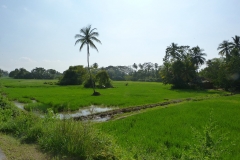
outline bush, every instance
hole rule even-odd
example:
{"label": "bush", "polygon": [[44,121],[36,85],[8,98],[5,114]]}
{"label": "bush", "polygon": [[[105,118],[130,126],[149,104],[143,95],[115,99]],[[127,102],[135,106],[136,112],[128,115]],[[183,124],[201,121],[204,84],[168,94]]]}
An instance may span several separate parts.
{"label": "bush", "polygon": [[98,72],[96,76],[96,81],[97,81],[99,85],[97,86],[100,88],[112,88],[113,87],[111,83],[111,81],[108,74],[105,70],[102,70]]}
{"label": "bush", "polygon": [[70,66],[68,70],[64,71],[63,75],[64,76],[60,78],[59,83],[61,85],[81,85],[83,83],[83,79],[86,73],[86,70],[82,67],[84,66]]}
{"label": "bush", "polygon": [[[89,78],[85,80],[83,84],[85,88],[92,88],[92,82],[90,78]],[[95,87],[95,83],[94,81],[94,85]]]}

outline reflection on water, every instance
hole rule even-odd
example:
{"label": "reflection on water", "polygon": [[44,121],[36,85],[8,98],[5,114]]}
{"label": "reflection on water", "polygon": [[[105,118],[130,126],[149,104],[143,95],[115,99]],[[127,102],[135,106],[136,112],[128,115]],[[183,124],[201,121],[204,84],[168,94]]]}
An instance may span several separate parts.
{"label": "reflection on water", "polygon": [[[77,117],[86,116],[96,113],[104,112],[106,111],[113,110],[113,108],[102,107],[98,107],[98,106],[93,105],[87,108],[79,109],[79,111],[72,113],[73,112],[67,113],[60,113],[59,115],[60,119],[67,119]],[[93,120],[96,121],[105,121],[109,119],[111,118],[109,117],[110,118],[106,117],[103,118],[99,117],[95,117],[97,118]]]}
{"label": "reflection on water", "polygon": [[[101,107],[93,105],[90,105],[92,106],[85,108],[77,110],[79,111],[73,112],[63,113],[59,113],[58,116],[60,119],[68,119],[76,117],[87,116],[92,114],[97,113],[103,112],[115,109],[117,108],[115,108]],[[98,116],[91,120],[93,121],[100,122],[101,122],[109,120],[111,118],[110,116],[102,117]],[[21,103],[17,101],[13,101],[14,105],[23,110],[24,110],[24,105],[26,104],[22,103]],[[41,117],[45,117],[44,116],[43,114],[35,113]],[[36,100],[32,100],[32,103],[36,103],[37,102]]]}
{"label": "reflection on water", "polygon": [[18,107],[20,109],[24,110],[24,105],[26,104],[22,103],[21,103],[17,101],[13,101],[14,105]]}
{"label": "reflection on water", "polygon": [[112,118],[109,116],[105,116],[107,117],[96,117],[93,119],[92,120],[92,121],[99,122],[103,122],[108,120]]}
{"label": "reflection on water", "polygon": [[[20,109],[24,110],[24,107],[25,103],[22,103],[17,101],[13,101],[14,105]],[[36,103],[38,101],[34,100],[30,100],[33,102],[31,103]]]}

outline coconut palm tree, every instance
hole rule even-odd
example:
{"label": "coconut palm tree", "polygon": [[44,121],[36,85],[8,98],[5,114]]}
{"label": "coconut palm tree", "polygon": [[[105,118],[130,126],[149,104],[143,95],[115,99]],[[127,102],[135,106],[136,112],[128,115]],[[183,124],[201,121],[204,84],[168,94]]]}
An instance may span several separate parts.
{"label": "coconut palm tree", "polygon": [[231,49],[230,43],[226,40],[225,40],[221,43],[220,43],[217,49],[218,50],[220,50],[219,55],[224,56],[225,55],[227,59],[228,59],[230,55]]}
{"label": "coconut palm tree", "polygon": [[193,64],[197,66],[198,67],[199,65],[203,65],[206,60],[203,56],[206,56],[206,53],[203,53],[204,50],[202,48],[201,50],[199,46],[195,46],[197,47],[193,47],[191,50],[191,55]]}
{"label": "coconut palm tree", "polygon": [[167,62],[169,58],[172,57],[174,59],[179,59],[180,57],[179,53],[179,49],[178,44],[174,43],[171,44],[171,45],[166,48],[166,54],[164,60],[164,61],[167,60]]}
{"label": "coconut palm tree", "polygon": [[230,43],[231,48],[238,48],[236,49],[240,50],[240,37],[236,35],[234,36],[236,37],[232,37],[233,41],[233,42]]}
{"label": "coconut palm tree", "polygon": [[89,64],[89,58],[90,54],[89,49],[89,45],[92,48],[96,49],[98,52],[98,50],[94,43],[92,42],[95,41],[101,44],[101,41],[95,37],[99,36],[99,33],[95,31],[97,29],[95,28],[91,29],[91,25],[90,25],[86,27],[81,29],[80,32],[80,34],[76,34],[75,37],[76,38],[78,38],[75,43],[75,45],[79,43],[81,43],[79,50],[80,52],[85,44],[86,46],[87,44],[87,56],[88,70],[90,77],[90,78],[92,82],[92,87],[94,92],[93,94],[94,96],[96,92],[95,89],[94,83],[92,78],[90,69]]}
{"label": "coconut palm tree", "polygon": [[240,37],[236,35],[234,36],[236,37],[232,37],[233,41],[234,42],[230,42],[231,54],[232,55],[240,55]]}

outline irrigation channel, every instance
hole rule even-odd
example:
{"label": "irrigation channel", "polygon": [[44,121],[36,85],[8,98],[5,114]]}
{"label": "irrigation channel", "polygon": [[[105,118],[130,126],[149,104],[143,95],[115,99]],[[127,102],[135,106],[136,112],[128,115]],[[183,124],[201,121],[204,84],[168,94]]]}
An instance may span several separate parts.
{"label": "irrigation channel", "polygon": [[[149,108],[153,108],[155,107],[162,106],[167,107],[167,105],[176,103],[180,103],[186,101],[199,101],[207,99],[208,99],[212,98],[207,96],[203,98],[187,98],[183,99],[173,100],[164,99],[165,101],[166,102],[162,102],[153,104],[142,105],[140,106],[136,106],[125,108],[117,108],[103,107],[92,105],[91,106],[80,109],[79,110],[74,112],[60,113],[58,114],[60,119],[68,119],[72,118],[75,120],[79,120],[84,121],[89,120],[98,122],[102,122],[107,121],[111,119],[116,115],[118,115],[131,112],[135,112]],[[24,110],[24,103],[20,103],[16,101],[13,101],[14,104],[19,108]],[[234,94],[232,94],[225,94],[221,96],[230,96]],[[31,101],[34,103],[36,103],[35,99]],[[41,117],[45,116],[43,115],[45,114],[40,114]]]}

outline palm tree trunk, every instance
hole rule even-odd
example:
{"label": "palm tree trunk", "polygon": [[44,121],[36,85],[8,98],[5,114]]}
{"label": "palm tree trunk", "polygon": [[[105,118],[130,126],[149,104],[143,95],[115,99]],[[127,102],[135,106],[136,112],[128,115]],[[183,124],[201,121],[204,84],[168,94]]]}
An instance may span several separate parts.
{"label": "palm tree trunk", "polygon": [[88,51],[87,56],[88,70],[90,77],[91,83],[92,81],[92,87],[95,94],[95,87],[92,77],[89,65],[89,54],[90,56],[89,49],[89,44],[87,44],[87,53]]}

